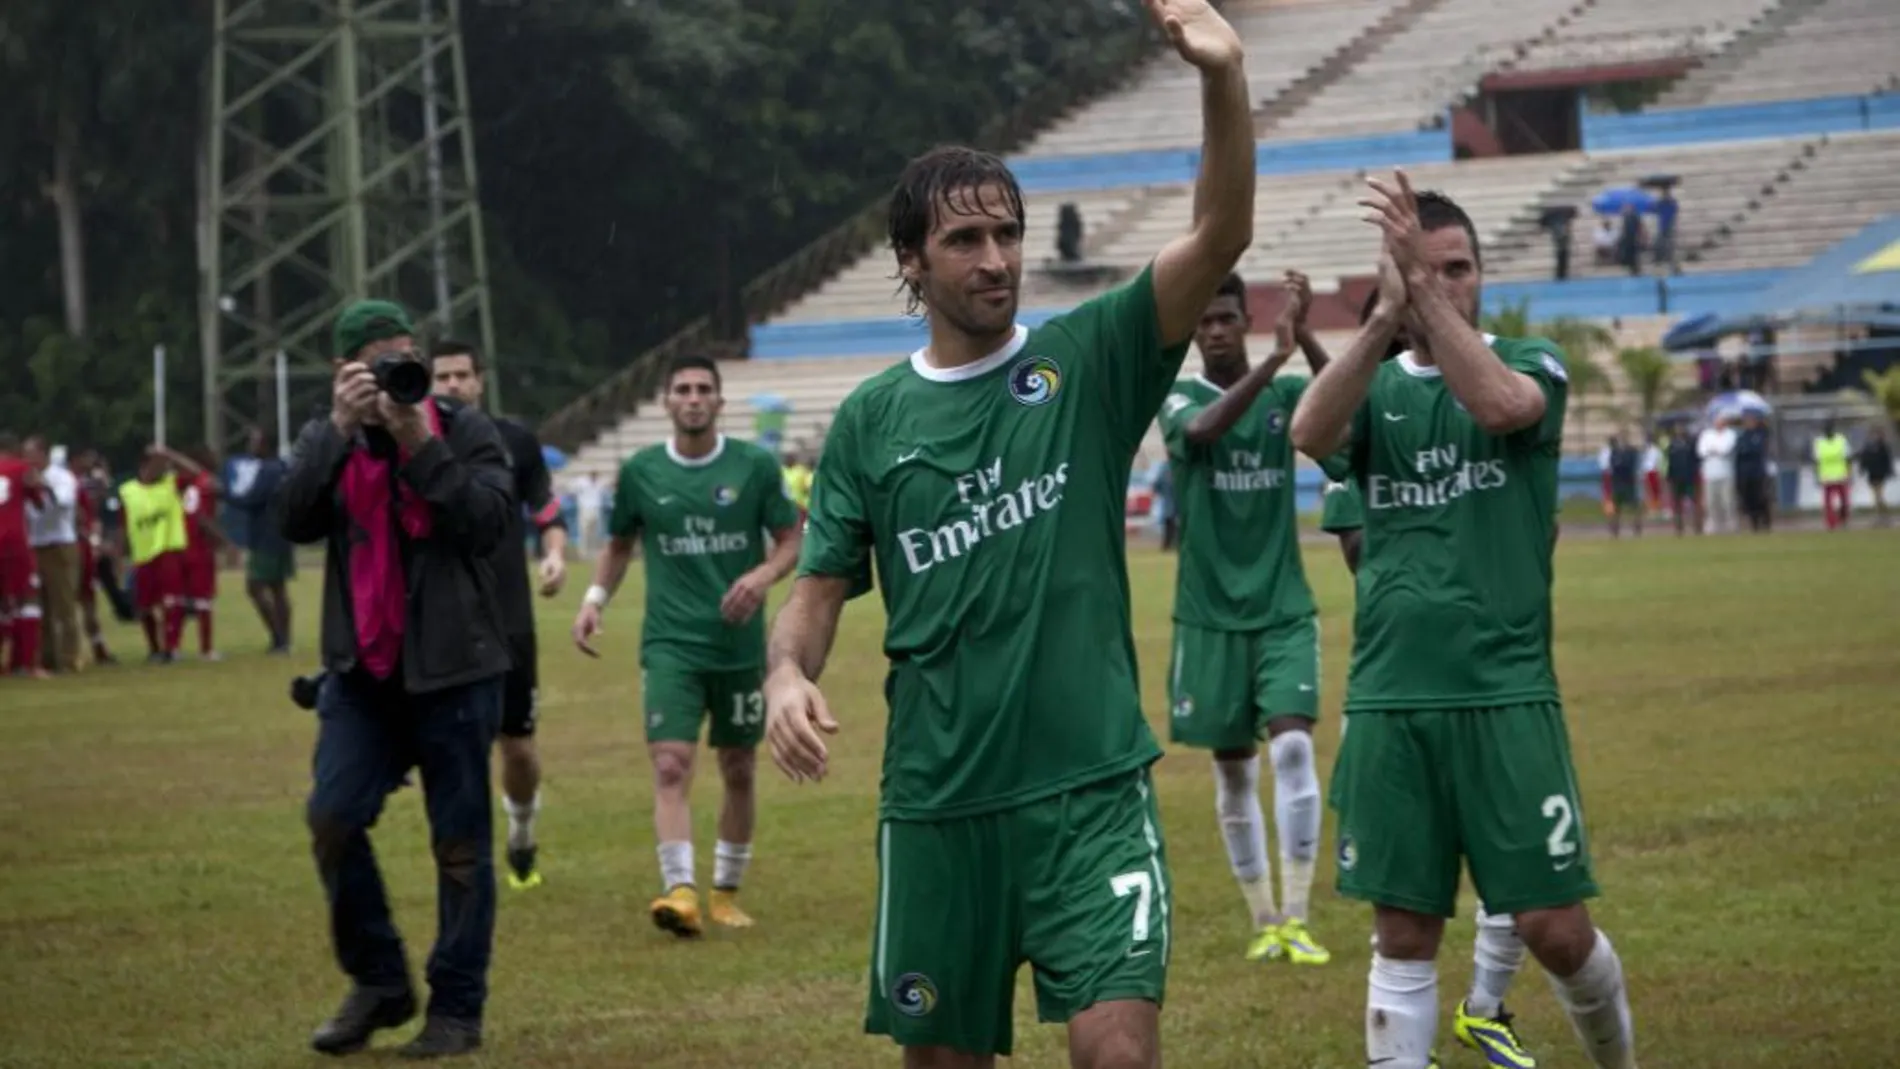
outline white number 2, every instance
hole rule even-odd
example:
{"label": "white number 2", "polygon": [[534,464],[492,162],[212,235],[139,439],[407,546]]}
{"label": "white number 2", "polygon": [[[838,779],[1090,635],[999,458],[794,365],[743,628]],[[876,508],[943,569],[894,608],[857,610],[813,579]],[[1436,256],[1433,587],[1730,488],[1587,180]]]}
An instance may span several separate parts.
{"label": "white number 2", "polygon": [[1574,821],[1574,812],[1569,799],[1562,795],[1551,795],[1542,802],[1541,813],[1547,819],[1553,819],[1555,823],[1547,839],[1548,853],[1554,858],[1566,858],[1577,852],[1578,846],[1570,837]]}
{"label": "white number 2", "polygon": [[1137,870],[1111,877],[1110,884],[1117,898],[1124,898],[1131,894],[1137,895],[1132,926],[1132,942],[1141,943],[1148,941],[1150,930],[1150,915],[1153,886],[1150,874],[1145,871]]}
{"label": "white number 2", "polygon": [[732,697],[732,725],[738,727],[757,726],[763,722],[763,707],[762,692],[756,690],[748,693],[735,693]]}

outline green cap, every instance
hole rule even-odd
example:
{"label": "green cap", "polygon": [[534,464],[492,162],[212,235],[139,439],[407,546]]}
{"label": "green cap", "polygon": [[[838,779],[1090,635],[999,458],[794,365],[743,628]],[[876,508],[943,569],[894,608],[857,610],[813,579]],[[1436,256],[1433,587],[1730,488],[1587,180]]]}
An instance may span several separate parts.
{"label": "green cap", "polygon": [[338,357],[347,358],[372,342],[395,337],[415,334],[413,324],[408,313],[399,304],[381,300],[359,300],[349,305],[337,319],[333,333],[333,351]]}

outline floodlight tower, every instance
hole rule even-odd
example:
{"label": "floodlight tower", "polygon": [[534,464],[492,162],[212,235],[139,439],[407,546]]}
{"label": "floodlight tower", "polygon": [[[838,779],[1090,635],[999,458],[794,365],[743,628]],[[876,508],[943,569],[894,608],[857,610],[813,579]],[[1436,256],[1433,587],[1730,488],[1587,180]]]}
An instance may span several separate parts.
{"label": "floodlight tower", "polygon": [[[342,306],[363,296],[398,299],[415,314],[419,330],[432,334],[455,332],[479,343],[490,368],[496,360],[479,205],[467,75],[460,35],[460,0],[214,0],[215,36],[198,242],[205,440],[222,451],[239,425],[260,420],[273,410],[278,352],[285,353],[294,422],[327,393],[330,326]],[[498,407],[500,381],[491,371],[486,392]],[[250,398],[237,388],[253,382]]]}

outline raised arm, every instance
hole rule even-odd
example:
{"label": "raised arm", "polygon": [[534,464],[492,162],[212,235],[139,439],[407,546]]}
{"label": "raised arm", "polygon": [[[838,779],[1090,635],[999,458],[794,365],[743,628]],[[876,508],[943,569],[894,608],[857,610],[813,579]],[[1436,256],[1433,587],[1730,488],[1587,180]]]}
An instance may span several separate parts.
{"label": "raised arm", "polygon": [[1330,363],[1330,356],[1310,329],[1306,318],[1311,306],[1311,280],[1302,272],[1289,270],[1284,281],[1288,299],[1282,315],[1291,315],[1295,342],[1307,359],[1311,370],[1316,377]]}
{"label": "raised arm", "polygon": [[1368,178],[1374,192],[1364,204],[1372,208],[1385,235],[1386,245],[1403,274],[1413,309],[1413,319],[1422,337],[1413,341],[1430,352],[1442,371],[1446,387],[1487,434],[1506,435],[1540,423],[1547,405],[1544,391],[1532,377],[1510,368],[1498,359],[1463,309],[1459,308],[1444,280],[1446,270],[1477,271],[1475,247],[1470,262],[1451,261],[1435,266],[1424,252],[1427,234],[1420,225],[1416,198],[1406,174],[1399,170],[1392,185]]}
{"label": "raised arm", "polygon": [[1379,269],[1380,296],[1371,316],[1342,357],[1327,362],[1303,394],[1296,407],[1290,426],[1290,437],[1295,447],[1316,461],[1330,457],[1349,443],[1354,418],[1367,395],[1373,378],[1401,323],[1407,300],[1406,287],[1390,257],[1382,260]]}
{"label": "raised arm", "polygon": [[1204,446],[1217,441],[1243,417],[1258,396],[1271,382],[1293,354],[1292,326],[1284,320],[1276,325],[1275,348],[1268,358],[1252,368],[1218,398],[1200,409],[1187,424],[1182,433],[1189,445]]}
{"label": "raised arm", "polygon": [[1168,244],[1154,260],[1153,281],[1159,329],[1164,347],[1189,340],[1211,297],[1252,241],[1256,162],[1252,103],[1245,75],[1241,42],[1231,26],[1204,0],[1144,0],[1181,57],[1201,71],[1203,143],[1193,202],[1192,230]]}

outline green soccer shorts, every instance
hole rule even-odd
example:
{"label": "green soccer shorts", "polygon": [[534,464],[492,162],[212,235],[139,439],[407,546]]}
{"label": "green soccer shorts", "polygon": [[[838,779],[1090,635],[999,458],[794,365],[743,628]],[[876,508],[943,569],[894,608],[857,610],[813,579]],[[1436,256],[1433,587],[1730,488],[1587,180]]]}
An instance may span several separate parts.
{"label": "green soccer shorts", "polygon": [[944,1046],[975,1055],[1010,1055],[1015,974],[1025,960],[1034,968],[1038,1015],[1043,1022],[1065,1022],[1097,1003],[1118,1000],[1162,1002],[1170,948],[1171,886],[1149,774],[1143,769],[1000,812],[936,822],[883,821],[878,830],[879,877],[866,1029],[905,1046]]}
{"label": "green soccer shorts", "polygon": [[1245,749],[1263,738],[1269,718],[1296,715],[1312,721],[1318,716],[1319,632],[1316,617],[1311,616],[1256,631],[1216,631],[1177,622],[1170,676],[1170,739],[1175,743],[1215,750]]}
{"label": "green soccer shorts", "polygon": [[287,546],[280,550],[249,550],[246,555],[246,577],[248,582],[269,585],[285,584],[293,580],[296,573],[294,548]]}
{"label": "green soccer shorts", "polygon": [[1461,859],[1468,864],[1478,894],[1489,913],[1508,914],[1575,904],[1598,894],[1561,705],[1534,703],[1496,708],[1394,712],[1360,711],[1350,715],[1335,768],[1331,801],[1338,813],[1337,888],[1342,895],[1428,915],[1453,916],[1459,884]]}
{"label": "green soccer shorts", "polygon": [[753,749],[763,740],[765,722],[761,667],[733,670],[701,670],[658,659],[648,660],[641,673],[647,742],[682,742],[698,744],[703,718],[711,718],[706,741],[714,748]]}

